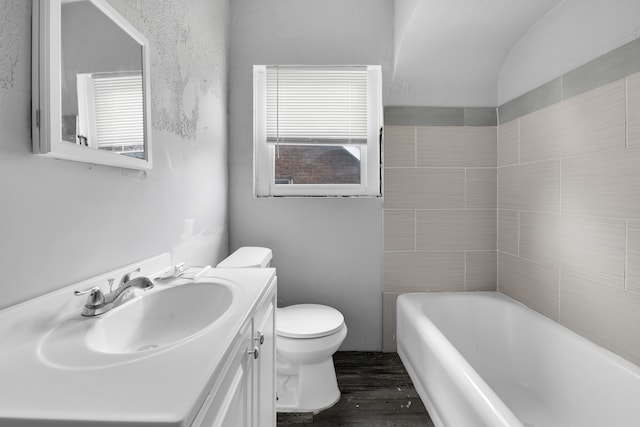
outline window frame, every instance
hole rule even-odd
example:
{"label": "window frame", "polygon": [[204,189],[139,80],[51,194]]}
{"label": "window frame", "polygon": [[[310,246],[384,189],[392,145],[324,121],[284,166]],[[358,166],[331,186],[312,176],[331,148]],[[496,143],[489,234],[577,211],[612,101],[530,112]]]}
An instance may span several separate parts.
{"label": "window frame", "polygon": [[[254,174],[254,197],[334,197],[343,196],[366,197],[381,197],[381,130],[383,126],[382,89],[381,65],[367,65],[367,143],[358,145],[361,154],[360,161],[360,184],[275,184],[275,160],[277,145],[267,142],[267,114],[266,77],[267,65],[253,65],[253,124],[254,158],[253,170]],[[342,146],[345,144],[317,144],[325,146]],[[304,66],[304,68],[324,68],[327,66]],[[331,68],[347,68],[351,66],[331,66]]]}

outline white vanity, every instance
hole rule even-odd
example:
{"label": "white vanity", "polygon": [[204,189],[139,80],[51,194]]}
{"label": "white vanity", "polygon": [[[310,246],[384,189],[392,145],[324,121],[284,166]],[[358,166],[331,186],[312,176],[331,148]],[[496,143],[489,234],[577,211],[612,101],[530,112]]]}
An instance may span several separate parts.
{"label": "white vanity", "polygon": [[96,286],[109,293],[109,279],[122,277],[126,273],[140,267],[139,275],[155,278],[170,268],[169,254],[142,261],[0,311],[0,426],[143,426],[242,427],[275,427],[275,335],[276,277],[274,269],[212,269],[195,281],[182,278],[154,280],[153,289],[136,290],[134,298],[107,312],[93,317],[81,316],[86,297],[73,294]]}

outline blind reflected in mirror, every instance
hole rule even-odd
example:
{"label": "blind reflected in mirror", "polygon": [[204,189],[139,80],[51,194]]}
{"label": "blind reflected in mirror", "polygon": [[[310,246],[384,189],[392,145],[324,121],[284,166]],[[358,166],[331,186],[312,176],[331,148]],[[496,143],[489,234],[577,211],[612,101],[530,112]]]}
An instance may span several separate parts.
{"label": "blind reflected in mirror", "polygon": [[144,98],[142,76],[142,53],[140,44],[88,0],[62,3],[61,21],[62,58],[61,62],[62,140],[71,143],[137,158],[145,159],[144,130]]}

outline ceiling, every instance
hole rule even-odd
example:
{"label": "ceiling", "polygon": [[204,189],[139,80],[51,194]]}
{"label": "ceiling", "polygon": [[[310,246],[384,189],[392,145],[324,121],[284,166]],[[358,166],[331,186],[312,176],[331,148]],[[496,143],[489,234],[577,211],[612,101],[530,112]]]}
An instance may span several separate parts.
{"label": "ceiling", "polygon": [[394,53],[390,100],[402,100],[403,105],[474,106],[495,106],[497,102],[497,89],[501,69],[511,49],[529,28],[558,4],[562,0],[394,0],[395,15],[394,20]]}

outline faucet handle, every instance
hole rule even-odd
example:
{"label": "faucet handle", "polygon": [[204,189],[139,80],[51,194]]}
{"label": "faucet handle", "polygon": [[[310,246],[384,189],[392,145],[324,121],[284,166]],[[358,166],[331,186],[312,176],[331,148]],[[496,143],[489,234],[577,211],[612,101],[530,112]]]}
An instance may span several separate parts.
{"label": "faucet handle", "polygon": [[119,288],[130,280],[130,276],[135,273],[139,273],[141,270],[141,268],[139,267],[123,275],[118,285],[118,289]]}
{"label": "faucet handle", "polygon": [[75,291],[73,295],[80,296],[84,295],[88,293],[89,295],[85,304],[87,306],[97,306],[105,303],[105,299],[103,293],[99,287],[96,286],[91,288],[80,291]]}

